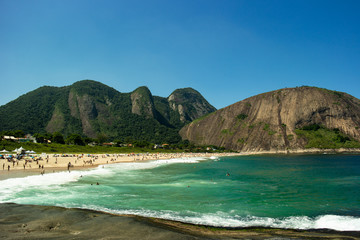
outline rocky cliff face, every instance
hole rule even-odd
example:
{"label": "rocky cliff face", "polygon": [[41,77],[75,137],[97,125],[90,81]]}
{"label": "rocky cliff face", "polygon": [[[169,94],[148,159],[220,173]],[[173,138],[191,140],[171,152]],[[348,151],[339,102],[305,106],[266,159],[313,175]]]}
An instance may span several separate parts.
{"label": "rocky cliff face", "polygon": [[215,111],[216,109],[206,101],[206,99],[202,97],[200,93],[195,90],[191,88],[185,88],[183,89],[178,89],[173,92],[168,98],[169,105],[172,110],[178,113],[180,117],[180,121],[184,123],[187,121],[192,121],[204,115]]}
{"label": "rocky cliff face", "polygon": [[155,108],[152,95],[150,91],[147,87],[139,87],[139,88],[132,92],[131,96],[132,112],[134,114],[141,115],[147,118],[154,118],[155,116]]}
{"label": "rocky cliff face", "polygon": [[[81,133],[89,137],[95,138],[99,132],[98,125],[106,125],[111,126],[114,119],[114,117],[111,113],[110,107],[112,103],[109,99],[109,95],[105,94],[97,96],[92,92],[87,91],[83,89],[79,91],[79,83],[76,83],[64,92],[62,98],[67,100],[61,106],[61,98],[56,104],[50,120],[45,127],[46,131],[51,133],[56,132],[72,132],[77,127],[81,127]],[[105,86],[95,82],[88,82],[95,88]],[[77,126],[72,125],[75,121]]]}
{"label": "rocky cliff face", "polygon": [[314,124],[320,125],[330,129],[338,129],[343,133],[356,140],[360,141],[360,101],[357,99],[345,93],[310,87],[293,88],[283,89],[258,95],[244,100],[217,111],[200,120],[195,121],[181,129],[180,134],[183,139],[187,139],[197,144],[222,146],[230,149],[242,151],[270,151],[305,148],[306,143],[306,139],[298,136],[294,130]]}

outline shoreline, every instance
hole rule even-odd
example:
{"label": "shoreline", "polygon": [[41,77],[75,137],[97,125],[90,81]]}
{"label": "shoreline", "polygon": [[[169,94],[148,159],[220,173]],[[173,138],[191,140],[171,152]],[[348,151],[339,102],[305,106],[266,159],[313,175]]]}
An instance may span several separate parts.
{"label": "shoreline", "polygon": [[360,231],[338,231],[326,229],[312,229],[306,230],[259,227],[225,228],[191,224],[168,220],[130,215],[120,215],[85,209],[66,208],[51,206],[24,205],[12,203],[0,203],[0,238],[13,239],[30,239],[49,238],[66,239],[70,238],[75,239],[173,239],[284,239],[350,239],[348,240],[360,239]]}
{"label": "shoreline", "polygon": [[[209,158],[213,156],[218,157],[244,155],[237,153],[164,153],[156,154],[152,153],[140,154],[136,154],[130,153],[132,154],[48,154],[46,156],[41,157],[41,160],[35,161],[40,157],[35,157],[32,159],[26,158],[29,160],[16,160],[16,162],[9,162],[5,159],[0,159],[0,165],[2,168],[0,171],[0,181],[10,178],[24,177],[32,175],[37,175],[63,171],[83,170],[95,168],[101,165],[104,165],[118,163],[142,162],[160,160],[168,160],[180,158],[185,158],[204,157]],[[67,167],[70,163],[71,167]]]}
{"label": "shoreline", "polygon": [[[360,149],[309,149],[287,150],[252,151],[236,153],[237,152],[229,153],[150,153],[104,154],[48,154],[39,161],[31,160],[25,164],[25,160],[16,161],[15,163],[9,162],[5,159],[0,159],[0,166],[4,169],[0,170],[0,181],[10,178],[15,178],[64,171],[82,170],[94,168],[103,165],[118,163],[141,162],[160,160],[169,160],[179,158],[209,157],[240,156],[265,155],[294,155],[329,154],[360,154]],[[68,168],[68,163],[72,164],[70,168]],[[34,159],[39,158],[38,154]]]}

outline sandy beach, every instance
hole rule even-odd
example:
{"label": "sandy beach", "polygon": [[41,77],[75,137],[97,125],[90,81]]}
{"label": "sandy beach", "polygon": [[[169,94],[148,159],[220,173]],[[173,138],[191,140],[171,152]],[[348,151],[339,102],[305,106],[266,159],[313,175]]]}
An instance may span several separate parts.
{"label": "sandy beach", "polygon": [[197,157],[216,157],[240,155],[236,153],[143,153],[137,154],[133,153],[123,154],[87,154],[59,154],[33,155],[20,160],[13,159],[13,161],[9,161],[6,159],[0,159],[0,164],[1,168],[0,173],[0,180],[16,177],[22,177],[30,175],[43,174],[51,173],[57,171],[69,171],[87,168],[93,168],[101,165],[126,162],[136,162],[166,159],[186,158]]}
{"label": "sandy beach", "polygon": [[211,157],[234,156],[244,155],[289,154],[342,154],[346,153],[351,154],[360,154],[360,149],[341,149],[311,149],[283,150],[258,151],[238,153],[144,153],[110,154],[45,154],[34,154],[32,157],[28,156],[20,160],[13,159],[11,162],[6,159],[0,159],[0,180],[16,177],[21,177],[30,175],[43,174],[59,171],[78,170],[76,169],[92,168],[101,165],[125,162],[136,162],[166,159],[186,158],[197,157]]}

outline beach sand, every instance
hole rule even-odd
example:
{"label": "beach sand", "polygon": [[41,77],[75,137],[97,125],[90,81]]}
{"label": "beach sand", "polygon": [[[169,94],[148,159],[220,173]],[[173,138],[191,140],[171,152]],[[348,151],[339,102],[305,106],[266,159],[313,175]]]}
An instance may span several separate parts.
{"label": "beach sand", "polygon": [[[126,162],[137,162],[154,160],[165,159],[201,157],[214,157],[248,155],[264,155],[268,154],[272,155],[277,154],[340,154],[344,153],[353,154],[360,154],[360,149],[303,149],[299,150],[288,150],[280,151],[276,150],[266,151],[260,151],[237,153],[144,153],[136,154],[132,153],[124,154],[47,154],[46,157],[41,157],[40,161],[34,161],[42,155],[33,155],[36,157],[30,161],[21,160],[14,162],[9,162],[5,159],[0,159],[0,180],[16,177],[22,177],[30,175],[51,173],[56,171],[75,170],[95,167],[99,165]],[[67,168],[70,162],[71,167]]]}
{"label": "beach sand", "polygon": [[[25,176],[50,173],[58,171],[79,170],[79,169],[92,168],[101,165],[125,162],[137,162],[154,160],[197,157],[209,157],[213,156],[217,157],[239,155],[235,153],[144,153],[136,154],[130,153],[128,154],[47,154],[47,157],[42,156],[40,161],[34,161],[40,157],[40,155],[34,155],[34,158],[27,157],[28,161],[22,159],[15,162],[9,162],[5,159],[0,159],[0,180],[11,178],[25,177]],[[71,166],[68,168],[70,162]]]}

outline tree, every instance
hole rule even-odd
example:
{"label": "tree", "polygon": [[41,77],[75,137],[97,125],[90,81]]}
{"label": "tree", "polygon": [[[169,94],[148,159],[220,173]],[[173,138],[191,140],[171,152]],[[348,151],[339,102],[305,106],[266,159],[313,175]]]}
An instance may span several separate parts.
{"label": "tree", "polygon": [[134,140],[131,136],[129,136],[125,138],[125,143],[130,144],[131,144],[135,141]]}
{"label": "tree", "polygon": [[145,148],[150,146],[153,144],[151,144],[147,141],[143,140],[141,141],[135,141],[134,144],[135,147]]}
{"label": "tree", "polygon": [[95,140],[89,137],[85,137],[84,136],[83,141],[87,144],[94,142],[95,142]]}
{"label": "tree", "polygon": [[13,131],[13,136],[19,138],[23,138],[25,135],[24,131],[20,130],[17,130]]}
{"label": "tree", "polygon": [[47,133],[44,134],[45,139],[48,140],[52,140],[53,136],[52,134],[47,132]]}
{"label": "tree", "polygon": [[98,143],[102,144],[103,143],[107,141],[108,140],[108,136],[107,135],[103,133],[99,133],[97,136],[97,139]]}
{"label": "tree", "polygon": [[62,134],[59,132],[55,132],[52,137],[52,140],[54,143],[65,144],[64,138]]}
{"label": "tree", "polygon": [[85,145],[85,144],[82,138],[79,134],[73,134],[69,135],[66,139],[66,143],[68,144],[81,145]]}
{"label": "tree", "polygon": [[46,139],[45,141],[45,136],[44,135],[39,133],[36,133],[33,135],[36,139],[37,143],[45,143]]}
{"label": "tree", "polygon": [[116,144],[116,146],[120,147],[121,145],[122,143],[123,145],[123,141],[119,139],[118,139],[114,141]]}

